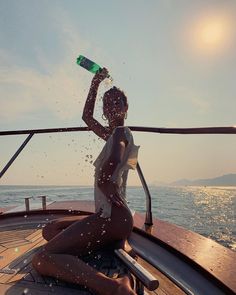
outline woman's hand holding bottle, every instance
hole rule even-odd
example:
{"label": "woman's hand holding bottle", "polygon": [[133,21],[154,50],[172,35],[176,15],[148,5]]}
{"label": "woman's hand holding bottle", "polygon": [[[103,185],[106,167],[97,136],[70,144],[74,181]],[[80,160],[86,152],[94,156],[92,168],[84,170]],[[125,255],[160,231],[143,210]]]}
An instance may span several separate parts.
{"label": "woman's hand holding bottle", "polygon": [[93,78],[92,80],[92,84],[100,84],[103,80],[109,76],[108,71],[106,68],[102,68],[102,70],[96,73]]}

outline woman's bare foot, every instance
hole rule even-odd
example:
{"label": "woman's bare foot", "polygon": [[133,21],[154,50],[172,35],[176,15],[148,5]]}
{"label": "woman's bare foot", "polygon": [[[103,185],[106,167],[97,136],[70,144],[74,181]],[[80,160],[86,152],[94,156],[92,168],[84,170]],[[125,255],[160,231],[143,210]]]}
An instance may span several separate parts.
{"label": "woman's bare foot", "polygon": [[134,287],[134,282],[132,276],[129,274],[127,274],[120,278],[117,278],[116,280],[117,284],[117,288],[113,294],[116,295],[136,295],[136,294],[133,289]]}

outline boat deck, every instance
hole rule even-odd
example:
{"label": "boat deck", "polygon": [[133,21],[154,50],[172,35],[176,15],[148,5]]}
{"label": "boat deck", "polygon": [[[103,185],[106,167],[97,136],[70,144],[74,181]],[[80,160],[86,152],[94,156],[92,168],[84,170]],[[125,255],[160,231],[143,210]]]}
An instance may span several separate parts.
{"label": "boat deck", "polygon": [[[79,285],[71,284],[49,277],[42,276],[34,270],[31,263],[32,257],[40,248],[43,244],[47,242],[42,236],[42,229],[49,220],[65,216],[67,216],[60,213],[56,214],[42,214],[32,215],[26,215],[4,218],[0,224],[0,294],[9,295],[23,294],[32,295],[50,294],[54,293],[59,295],[66,294],[71,294],[88,295],[92,293],[84,287]],[[103,249],[94,254],[83,258],[85,261],[106,275],[110,277],[116,278],[125,271],[125,267],[119,259],[115,256],[113,251],[107,249]],[[176,294],[174,295],[186,294],[160,272],[138,256],[138,262],[147,269],[159,280],[160,284],[159,288],[155,291],[149,291],[145,289],[145,294],[157,294],[161,295]]]}

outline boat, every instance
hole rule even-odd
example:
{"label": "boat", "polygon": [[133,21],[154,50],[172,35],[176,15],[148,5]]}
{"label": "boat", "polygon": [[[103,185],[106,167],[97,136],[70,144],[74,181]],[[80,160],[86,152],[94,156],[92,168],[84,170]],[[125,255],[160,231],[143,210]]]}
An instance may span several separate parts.
{"label": "boat", "polygon": [[[178,295],[182,294],[211,295],[236,294],[236,252],[225,247],[210,239],[171,223],[152,217],[151,201],[152,199],[139,163],[137,169],[146,197],[146,215],[135,211],[134,218],[134,228],[128,239],[128,242],[136,254],[135,258],[125,249],[115,245],[101,249],[94,253],[83,258],[88,263],[109,277],[116,278],[125,273],[130,273],[134,280],[134,287],[137,294]],[[86,295],[94,293],[85,287],[71,284],[49,277],[42,276],[33,269],[31,262],[33,256],[46,242],[42,235],[43,228],[53,219],[70,216],[78,216],[82,218],[94,213],[94,201],[68,200],[49,202],[46,196],[39,195],[38,198],[25,197],[25,204],[20,206],[11,206],[0,208],[0,295],[7,295],[26,294],[30,295],[63,294],[75,294]],[[236,127],[176,128],[163,128],[128,126],[132,131],[143,132],[178,134],[236,134]],[[0,179],[5,173],[33,136],[37,134],[57,132],[89,132],[88,127],[73,127],[71,128],[63,128],[5,131],[0,131],[0,136],[4,136],[24,134],[29,135],[0,173]]]}

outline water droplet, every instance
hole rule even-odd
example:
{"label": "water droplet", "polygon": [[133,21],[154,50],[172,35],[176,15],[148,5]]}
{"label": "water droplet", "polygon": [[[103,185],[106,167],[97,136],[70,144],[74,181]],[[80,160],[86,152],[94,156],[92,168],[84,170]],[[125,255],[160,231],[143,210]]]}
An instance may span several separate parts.
{"label": "water droplet", "polygon": [[23,291],[23,295],[28,293],[29,289],[27,288],[26,287]]}
{"label": "water droplet", "polygon": [[104,235],[106,232],[104,229],[101,234],[102,235]]}
{"label": "water droplet", "polygon": [[99,243],[102,241],[98,240],[95,242]]}
{"label": "water droplet", "polygon": [[20,250],[17,248],[15,248],[14,251],[17,252]]}
{"label": "water droplet", "polygon": [[26,264],[28,260],[26,259],[22,262],[24,262],[24,264]]}
{"label": "water droplet", "polygon": [[38,262],[37,265],[40,265],[41,263],[42,262]]}
{"label": "water droplet", "polygon": [[83,236],[85,234],[82,233],[79,235]]}
{"label": "water droplet", "polygon": [[27,218],[27,215],[24,215],[24,218]]}

